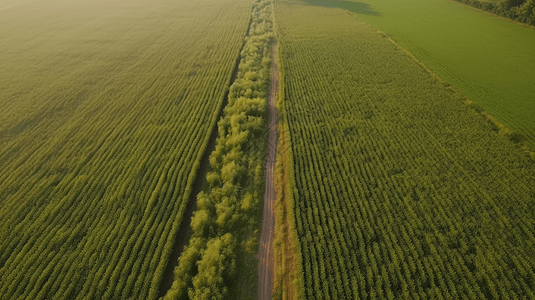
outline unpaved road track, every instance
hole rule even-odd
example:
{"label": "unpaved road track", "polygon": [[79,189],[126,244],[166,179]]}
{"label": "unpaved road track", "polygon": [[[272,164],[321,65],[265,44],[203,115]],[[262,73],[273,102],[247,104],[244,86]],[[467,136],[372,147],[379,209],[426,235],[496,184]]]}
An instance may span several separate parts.
{"label": "unpaved road track", "polygon": [[273,43],[272,48],[273,55],[272,72],[272,81],[268,106],[270,114],[269,119],[268,158],[266,164],[266,180],[264,200],[262,231],[260,239],[259,256],[259,285],[259,294],[258,299],[265,300],[272,300],[272,292],[274,272],[273,250],[273,235],[275,219],[274,214],[275,191],[274,184],[274,172],[277,150],[277,122],[278,116],[275,107],[275,100],[278,87],[278,75],[276,59],[276,43]]}

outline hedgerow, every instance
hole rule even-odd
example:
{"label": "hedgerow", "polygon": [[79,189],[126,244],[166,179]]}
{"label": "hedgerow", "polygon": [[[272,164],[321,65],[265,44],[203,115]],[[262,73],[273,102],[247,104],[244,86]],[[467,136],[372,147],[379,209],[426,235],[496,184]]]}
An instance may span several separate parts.
{"label": "hedgerow", "polygon": [[207,175],[209,191],[200,193],[197,197],[197,208],[191,220],[192,235],[191,240],[181,256],[175,272],[175,280],[171,289],[164,298],[169,299],[225,299],[234,297],[229,292],[229,286],[235,284],[237,253],[246,253],[250,255],[256,253],[258,244],[258,218],[261,207],[264,184],[263,166],[266,146],[264,134],[267,126],[267,103],[270,79],[271,53],[271,44],[273,39],[271,15],[271,2],[266,0],[258,0],[253,3],[251,26],[242,51],[237,78],[229,89],[228,104],[224,110],[224,116],[218,123],[218,135],[215,148],[210,157],[211,170]]}
{"label": "hedgerow", "polygon": [[535,0],[501,0],[495,3],[493,2],[473,0],[454,0],[462,3],[473,6],[480,9],[491,12],[498,15],[514,20],[531,25],[535,25]]}

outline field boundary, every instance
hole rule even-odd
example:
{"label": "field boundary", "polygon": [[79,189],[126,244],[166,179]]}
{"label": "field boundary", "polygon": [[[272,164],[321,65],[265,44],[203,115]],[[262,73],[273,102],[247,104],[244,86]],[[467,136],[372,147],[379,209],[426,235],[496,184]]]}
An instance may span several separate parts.
{"label": "field boundary", "polygon": [[197,195],[201,192],[206,181],[206,175],[209,170],[209,158],[216,145],[216,140],[218,136],[218,121],[224,114],[224,109],[228,104],[229,92],[229,88],[237,78],[241,56],[240,54],[246,45],[246,37],[248,37],[252,21],[252,13],[245,32],[242,46],[236,56],[235,64],[229,80],[225,94],[220,104],[220,108],[218,112],[218,116],[213,120],[211,133],[204,149],[202,149],[203,153],[198,169],[194,171],[195,177],[187,205],[184,213],[181,218],[173,249],[168,259],[167,266],[160,285],[159,293],[159,297],[163,297],[172,286],[174,279],[174,269],[178,264],[178,260],[191,235],[191,219],[196,207]]}
{"label": "field boundary", "polygon": [[270,79],[270,52],[273,35],[268,0],[256,0],[253,4],[249,31],[244,40],[245,44],[240,54],[240,61],[236,78],[229,89],[228,104],[224,109],[224,117],[218,121],[218,135],[215,148],[210,154],[209,161],[211,168],[206,177],[209,189],[197,194],[197,206],[191,221],[191,237],[179,259],[179,263],[174,272],[175,278],[171,288],[165,295],[165,299],[200,298],[224,298],[230,295],[237,299],[252,299],[257,290],[258,278],[257,274],[258,261],[255,255],[258,249],[259,213],[261,209],[261,193],[264,189],[265,182],[263,173],[266,141],[263,132],[266,127],[267,101],[265,97]]}
{"label": "field boundary", "polygon": [[[294,285],[297,269],[296,260],[298,259],[295,239],[291,233],[295,232],[295,228],[290,219],[289,200],[290,196],[289,175],[289,156],[285,153],[279,156],[276,167],[276,178],[275,185],[276,193],[275,214],[276,218],[275,231],[274,251],[275,261],[274,299],[298,299],[297,289]],[[284,136],[284,130],[280,129],[281,138],[279,146],[284,147],[286,143]]]}
{"label": "field boundary", "polygon": [[[273,59],[278,61],[278,91],[276,101],[276,107],[279,114],[279,121],[278,128],[279,134],[278,149],[284,149],[277,151],[277,163],[275,167],[275,190],[276,194],[275,209],[275,233],[273,245],[274,255],[274,276],[273,299],[305,299],[305,293],[302,266],[302,254],[298,240],[296,226],[296,222],[294,213],[294,195],[297,191],[295,189],[293,162],[293,156],[290,131],[286,119],[285,103],[284,60],[282,59],[284,47],[280,41],[277,44],[277,55]],[[278,36],[278,26],[275,14],[275,3],[273,3],[273,19],[275,36]]]}

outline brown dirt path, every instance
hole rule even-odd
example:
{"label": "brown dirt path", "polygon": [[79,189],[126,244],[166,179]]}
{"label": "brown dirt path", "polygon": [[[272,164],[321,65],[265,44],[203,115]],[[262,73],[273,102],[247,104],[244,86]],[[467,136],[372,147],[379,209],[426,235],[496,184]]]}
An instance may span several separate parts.
{"label": "brown dirt path", "polygon": [[276,41],[272,46],[273,55],[272,72],[272,81],[268,106],[269,110],[269,126],[268,157],[266,164],[266,181],[264,199],[262,230],[260,239],[259,256],[259,262],[258,271],[259,269],[258,299],[265,300],[272,300],[272,294],[274,271],[273,249],[274,223],[275,225],[274,210],[275,195],[274,178],[274,173],[277,151],[277,123],[278,115],[275,106],[275,100],[278,88],[278,73],[276,59]]}

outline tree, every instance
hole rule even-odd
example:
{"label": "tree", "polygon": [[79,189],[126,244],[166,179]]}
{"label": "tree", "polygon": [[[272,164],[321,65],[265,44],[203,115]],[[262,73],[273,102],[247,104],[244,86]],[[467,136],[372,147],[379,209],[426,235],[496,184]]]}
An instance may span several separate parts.
{"label": "tree", "polygon": [[197,262],[198,268],[198,273],[193,279],[193,289],[189,289],[188,293],[190,298],[201,300],[224,299],[228,291],[225,284],[229,277],[234,275],[236,267],[234,250],[236,246],[236,241],[232,234],[228,233],[220,237],[208,241],[207,247],[202,256],[201,260]]}

